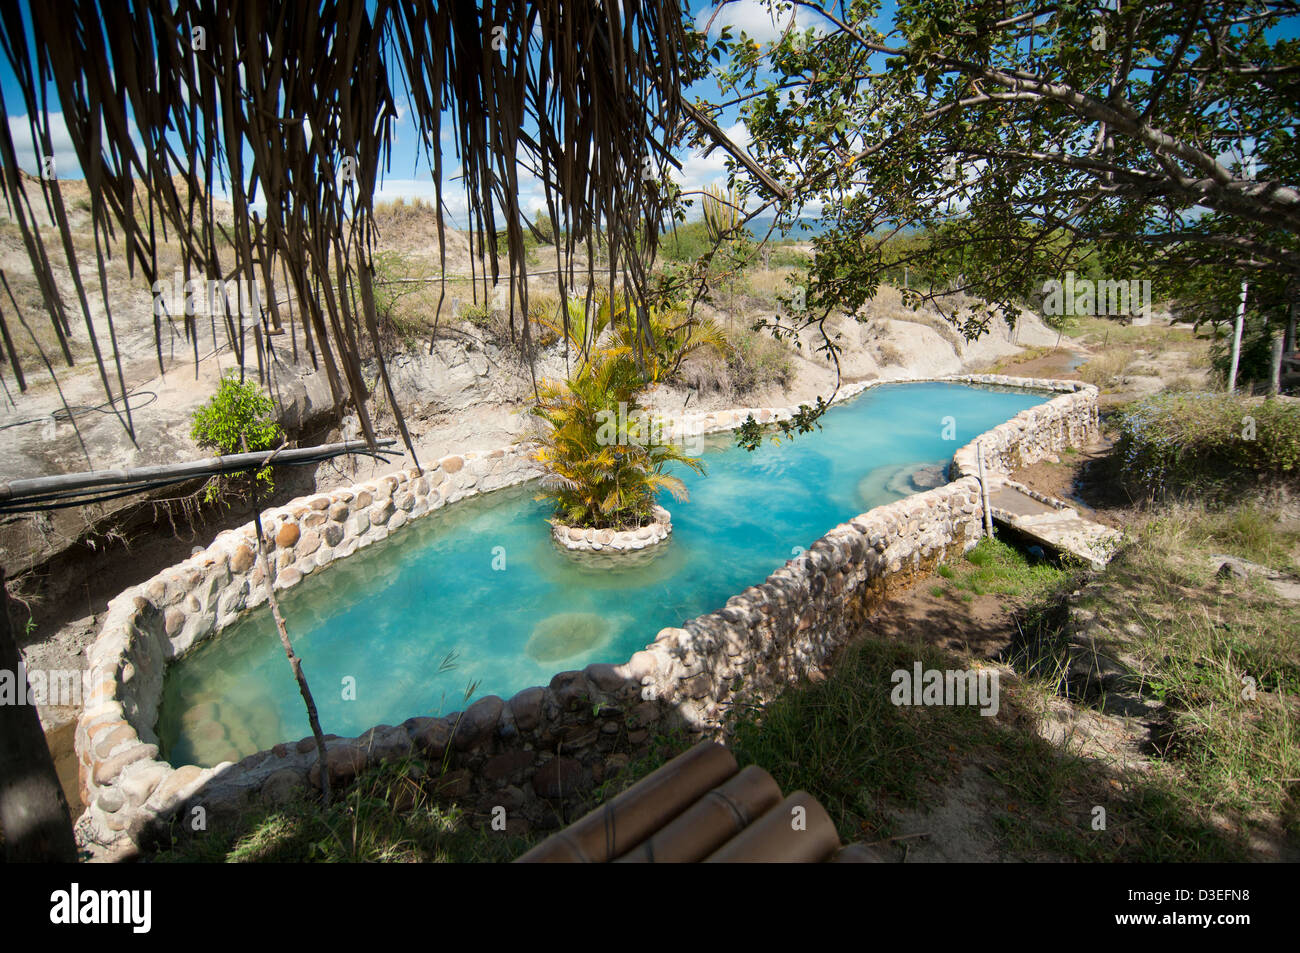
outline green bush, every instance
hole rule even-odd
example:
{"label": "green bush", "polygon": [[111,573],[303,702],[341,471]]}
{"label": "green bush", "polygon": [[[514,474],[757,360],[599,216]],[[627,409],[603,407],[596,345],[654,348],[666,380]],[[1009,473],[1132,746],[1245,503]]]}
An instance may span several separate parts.
{"label": "green bush", "polygon": [[668,261],[687,263],[693,262],[703,255],[711,246],[707,223],[702,220],[686,223],[677,223],[659,238],[659,256]]}
{"label": "green bush", "polygon": [[[636,395],[646,382],[632,355],[623,347],[596,347],[565,381],[546,380],[539,385],[537,403],[529,412],[549,424],[538,436],[533,458],[547,472],[540,484],[555,504],[555,519],[568,526],[627,529],[645,525],[653,519],[653,507],[659,492],[666,490],[678,501],[690,498],[682,479],[665,471],[676,463],[703,474],[704,469],[698,458],[688,456],[680,446],[658,439],[649,415],[642,417]],[[625,422],[625,433],[617,433],[617,426]]]}
{"label": "green bush", "polygon": [[[220,455],[271,450],[281,442],[284,434],[277,421],[273,401],[252,381],[240,381],[236,372],[232,371],[222,378],[216,394],[192,413],[191,436],[200,447],[216,451]],[[213,478],[205,490],[205,500],[210,502],[218,496],[229,478]],[[272,469],[268,466],[255,475],[265,485],[268,493],[273,487]]]}
{"label": "green bush", "polygon": [[491,324],[492,312],[487,303],[473,304],[462,307],[459,312],[458,318],[480,329],[485,329]]}
{"label": "green bush", "polygon": [[1220,393],[1165,393],[1138,401],[1120,413],[1117,447],[1124,481],[1150,499],[1186,490],[1230,493],[1260,480],[1293,482],[1300,478],[1300,405],[1280,400],[1261,401]]}
{"label": "green bush", "polygon": [[786,245],[778,245],[772,249],[769,260],[769,267],[774,268],[788,267],[805,268],[809,263],[812,256],[806,252]]}

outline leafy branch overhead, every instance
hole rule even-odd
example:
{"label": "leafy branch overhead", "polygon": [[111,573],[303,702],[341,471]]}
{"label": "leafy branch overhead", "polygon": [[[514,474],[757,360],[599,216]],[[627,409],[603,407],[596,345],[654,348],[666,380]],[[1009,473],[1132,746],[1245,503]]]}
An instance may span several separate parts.
{"label": "leafy branch overhead", "polygon": [[[1296,149],[1300,75],[1300,42],[1278,36],[1279,23],[1300,11],[1295,0],[1198,0],[1186,4],[1145,0],[1092,4],[974,0],[900,0],[890,32],[875,29],[878,2],[824,6],[797,0],[798,15],[778,42],[766,48],[741,35],[721,76],[727,103],[738,104],[752,139],[750,152],[772,177],[792,185],[793,198],[776,202],[779,224],[790,228],[809,208],[819,208],[829,229],[811,239],[817,253],[807,279],[808,323],[831,309],[855,314],[876,292],[885,271],[907,265],[928,270],[933,281],[910,296],[944,310],[946,296],[956,290],[990,303],[957,318],[968,335],[983,333],[998,306],[1013,320],[1045,276],[1058,276],[1085,256],[1099,254],[1108,268],[1126,276],[1139,267],[1170,275],[1190,266],[1208,266],[1253,278],[1278,275],[1294,297],[1300,272],[1300,149]],[[900,256],[892,252],[891,239],[920,231],[928,238]],[[770,199],[770,189],[738,172],[736,181],[747,193]]]}

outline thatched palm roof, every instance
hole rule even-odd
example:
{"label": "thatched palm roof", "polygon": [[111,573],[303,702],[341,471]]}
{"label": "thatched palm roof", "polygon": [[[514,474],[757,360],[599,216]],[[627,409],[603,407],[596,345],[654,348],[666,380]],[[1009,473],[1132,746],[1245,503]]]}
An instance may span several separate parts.
{"label": "thatched palm roof", "polygon": [[[472,227],[495,280],[500,269],[494,235],[505,227],[516,286],[525,289],[517,172],[521,164],[542,178],[554,220],[572,249],[601,227],[612,257],[639,284],[642,258],[659,229],[661,193],[641,172],[648,158],[667,155],[664,131],[677,129],[686,55],[683,8],[662,0],[538,0],[472,4],[437,0],[355,1],[68,0],[0,10],[0,42],[22,89],[23,103],[0,101],[6,116],[27,112],[36,154],[52,153],[49,113],[61,110],[89,187],[104,307],[112,328],[102,258],[114,237],[150,283],[158,279],[157,245],[169,234],[183,243],[186,277],[254,280],[285,264],[338,403],[351,395],[367,438],[374,442],[357,342],[367,336],[380,354],[372,292],[372,194],[389,158],[399,103],[410,102],[440,198],[445,168],[440,142],[447,111],[462,163]],[[121,371],[96,339],[57,180],[42,180],[41,194],[62,238],[57,249],[45,246],[19,175],[16,146],[7,123],[0,123],[3,193],[21,230],[60,342],[78,331],[69,311],[80,308],[108,398],[132,430]],[[235,211],[228,247],[221,241],[211,196],[224,183]],[[66,261],[79,299],[71,307],[62,300],[50,270],[55,259]],[[527,346],[527,309],[512,306]],[[380,355],[381,379],[406,434]],[[45,79],[53,79],[57,104],[45,98]],[[238,349],[239,330],[229,321],[226,333]],[[156,318],[159,366],[163,365],[160,322]]]}

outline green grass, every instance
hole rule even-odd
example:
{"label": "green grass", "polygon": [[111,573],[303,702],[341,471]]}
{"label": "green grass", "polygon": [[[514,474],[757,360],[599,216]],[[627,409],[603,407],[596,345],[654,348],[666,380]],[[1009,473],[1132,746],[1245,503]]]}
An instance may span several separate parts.
{"label": "green grass", "polygon": [[[1219,580],[1209,555],[1233,538],[1242,516],[1197,516],[1184,512],[1152,521],[1143,529],[1138,545],[1108,569],[1105,587],[1092,592],[1086,604],[1138,662],[1153,697],[1165,703],[1165,716],[1155,738],[1163,762],[1179,770],[1185,800],[1250,819],[1264,814],[1277,819],[1292,837],[1300,837],[1300,810],[1295,779],[1300,776],[1300,647],[1295,639],[1297,608],[1257,580]],[[1251,516],[1242,555],[1262,559],[1269,551],[1279,551],[1295,536],[1275,526],[1271,542]]]}
{"label": "green grass", "polygon": [[1007,373],[1018,366],[1047,356],[1055,352],[1058,348],[1050,346],[1032,346],[1024,348],[1017,353],[1000,358],[992,362],[982,369],[981,373],[996,374]]}
{"label": "green grass", "polygon": [[282,807],[257,809],[241,817],[237,824],[177,838],[172,846],[153,855],[155,862],[509,862],[527,850],[541,835],[517,836],[485,826],[474,828],[462,807],[441,802],[435,797],[436,782],[430,780],[435,767],[415,757],[370,767],[336,796],[328,809],[313,797],[296,800]]}
{"label": "green grass", "polygon": [[[1062,654],[1044,665],[1014,654],[1001,682],[1001,709],[995,718],[980,717],[975,708],[899,708],[889,702],[890,673],[920,659],[926,668],[968,668],[980,662],[939,653],[932,647],[865,638],[842,651],[825,683],[798,685],[770,704],[738,711],[730,743],[743,763],[758,763],[770,771],[784,790],[807,789],[827,808],[846,841],[888,842],[900,810],[931,810],[967,765],[978,764],[993,787],[983,793],[984,823],[999,856],[1010,859],[1148,862],[1233,861],[1251,859],[1250,834],[1259,828],[1300,838],[1294,779],[1300,775],[1300,736],[1295,699],[1300,692],[1300,651],[1294,640],[1296,609],[1256,584],[1217,581],[1208,553],[1227,550],[1263,561],[1292,547],[1296,539],[1265,512],[1199,514],[1177,511],[1151,520],[1139,530],[1135,544],[1084,590],[1086,602],[1114,637],[1114,647],[1139,660],[1142,688],[1158,709],[1149,766],[1124,767],[1094,743],[1049,744],[1036,729],[1047,702],[1063,690],[1064,645],[1061,608],[1085,579],[1049,563],[1033,562],[1000,540],[984,540],[962,560],[939,569],[932,595],[948,592],[969,600],[976,592],[1006,596],[1023,606],[1008,623],[1010,640],[1016,625]],[[1107,809],[1107,830],[1092,829],[1093,808]],[[1254,679],[1255,698],[1243,698],[1243,675]],[[1104,707],[1105,696],[1073,704]]]}
{"label": "green grass", "polygon": [[974,595],[998,595],[1031,597],[1053,586],[1063,578],[1065,571],[1053,563],[1045,560],[1033,560],[1020,550],[996,538],[985,537],[960,560],[951,566],[945,565],[938,568],[938,575],[949,581],[952,591],[959,596]]}
{"label": "green grass", "polygon": [[1077,316],[1065,330],[1066,335],[1095,345],[1122,346],[1127,348],[1140,347],[1159,349],[1170,344],[1188,344],[1199,340],[1195,332],[1181,328],[1171,328],[1161,323],[1154,323],[1145,326],[1125,325],[1106,317]]}
{"label": "green grass", "polygon": [[[729,742],[741,764],[756,763],[770,772],[784,791],[806,789],[828,810],[845,842],[884,843],[897,834],[896,810],[933,809],[966,764],[980,764],[991,785],[982,800],[997,855],[1003,859],[1109,861],[1239,860],[1245,848],[1239,839],[1216,830],[1206,813],[1189,805],[1169,778],[1121,778],[1104,764],[1049,745],[1035,731],[1019,700],[1041,690],[1035,683],[1002,680],[999,715],[984,718],[975,707],[895,707],[890,701],[890,673],[920,660],[926,668],[964,668],[972,664],[925,646],[865,639],[843,650],[827,682],[795,686],[769,705],[740,713]],[[1092,830],[1092,806],[1105,805],[1110,816],[1106,832]]]}
{"label": "green grass", "polygon": [[1153,520],[1152,531],[1179,537],[1194,550],[1227,553],[1285,572],[1295,572],[1300,566],[1293,555],[1300,550],[1300,530],[1283,524],[1273,512],[1253,501],[1222,509],[1209,510],[1202,507],[1174,505]]}
{"label": "green grass", "polygon": [[[414,756],[369,767],[336,795],[327,810],[315,795],[298,797],[284,806],[256,808],[231,825],[217,826],[207,833],[174,835],[171,845],[153,853],[150,859],[160,863],[235,863],[372,862],[501,863],[513,861],[548,834],[540,831],[518,834],[494,830],[487,824],[474,825],[464,806],[437,795],[440,766]],[[653,735],[644,754],[604,781],[593,791],[593,804],[609,800],[694,744],[679,731]]]}
{"label": "green grass", "polygon": [[1121,380],[1128,369],[1134,363],[1134,354],[1127,348],[1108,350],[1092,357],[1079,367],[1078,372],[1081,379],[1103,388]]}
{"label": "green grass", "polygon": [[897,708],[890,702],[892,671],[910,668],[919,657],[926,667],[950,668],[949,661],[929,648],[870,640],[857,643],[843,651],[826,683],[795,687],[762,708],[747,708],[736,721],[729,743],[741,764],[758,764],[772,774],[784,791],[807,789],[829,812],[846,842],[892,835],[888,807],[922,802],[935,785],[950,779],[959,765],[958,749],[969,749],[983,732],[978,711],[973,708]]}

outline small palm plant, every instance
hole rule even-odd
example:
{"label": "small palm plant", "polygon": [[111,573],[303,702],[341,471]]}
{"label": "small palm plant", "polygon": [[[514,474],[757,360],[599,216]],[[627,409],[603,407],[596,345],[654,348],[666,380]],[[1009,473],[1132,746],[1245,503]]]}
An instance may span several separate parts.
{"label": "small palm plant", "polygon": [[625,298],[616,294],[601,296],[589,312],[580,300],[570,300],[566,323],[554,318],[538,320],[558,335],[566,336],[579,361],[567,381],[545,381],[539,386],[537,403],[530,412],[548,424],[540,436],[534,458],[546,471],[542,486],[556,502],[555,519],[565,525],[588,528],[630,528],[652,522],[656,495],[666,490],[677,500],[689,499],[683,480],[665,471],[676,463],[703,474],[703,464],[657,432],[638,402],[638,393],[646,386],[671,378],[688,355],[704,349],[725,350],[726,338],[713,322],[687,316],[678,309],[648,310],[650,336],[642,337]]}
{"label": "small palm plant", "polygon": [[[548,471],[541,484],[555,501],[555,520],[568,526],[624,529],[652,523],[656,495],[665,489],[678,501],[690,497],[681,479],[664,471],[676,462],[703,474],[702,462],[684,453],[680,447],[653,437],[635,399],[645,380],[626,347],[616,345],[594,349],[566,382],[546,381],[539,388],[539,400],[530,412],[550,425],[541,434],[533,458]],[[626,419],[626,427],[614,440],[609,439],[610,421]]]}
{"label": "small palm plant", "polygon": [[689,316],[680,306],[663,310],[648,308],[650,339],[639,338],[639,333],[633,322],[621,321],[614,325],[614,341],[631,354],[640,353],[647,383],[653,384],[670,379],[680,368],[684,360],[692,354],[708,350],[724,355],[729,347],[725,333],[722,328],[710,319]]}

